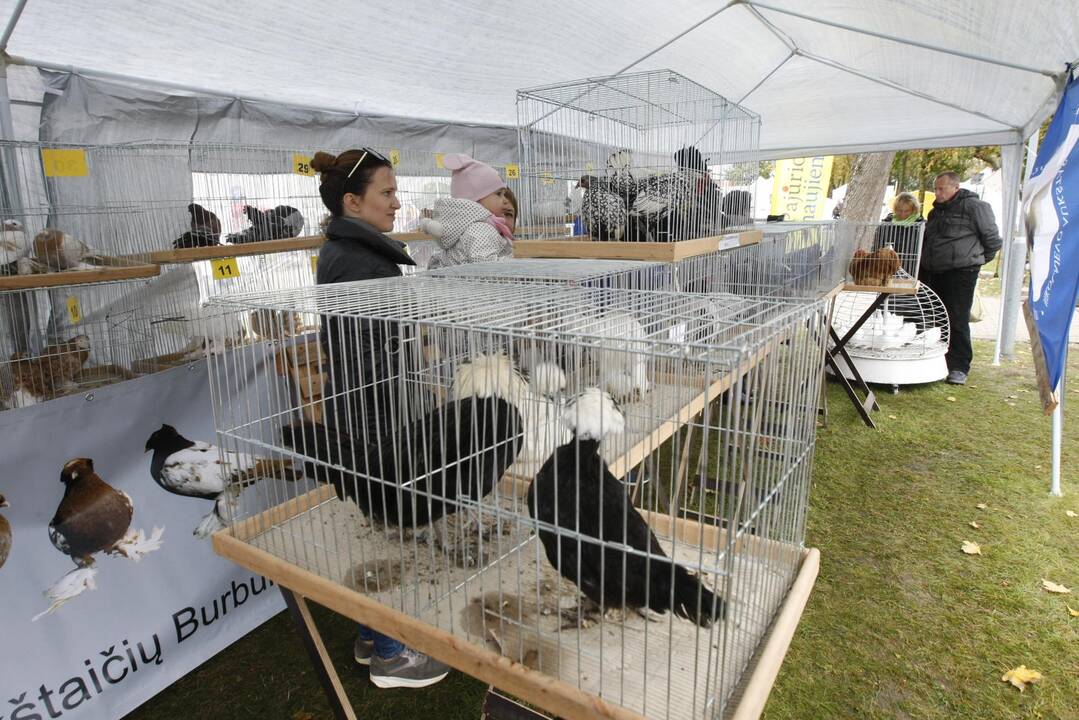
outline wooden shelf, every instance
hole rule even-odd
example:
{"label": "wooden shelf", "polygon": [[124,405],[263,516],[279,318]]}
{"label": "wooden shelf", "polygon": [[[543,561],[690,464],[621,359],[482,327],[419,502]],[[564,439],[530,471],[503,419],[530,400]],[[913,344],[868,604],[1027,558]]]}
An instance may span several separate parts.
{"label": "wooden shelf", "polygon": [[[203,247],[165,250],[153,252],[130,257],[158,264],[177,264],[216,259],[318,249],[325,243],[325,235],[313,235],[293,238],[238,244],[225,244]],[[426,233],[390,233],[389,237],[405,242],[431,241],[436,238]]]}
{"label": "wooden shelf", "polygon": [[586,236],[566,238],[561,240],[520,240],[514,243],[514,258],[566,258],[589,259],[616,259],[673,262],[687,258],[758,243],[762,237],[761,230],[750,230],[675,242],[605,242],[595,241]]}
{"label": "wooden shelf", "polygon": [[887,286],[867,285],[858,285],[851,283],[844,284],[843,291],[850,292],[863,292],[878,293],[898,295],[911,295],[916,294],[920,286],[919,281],[912,279],[893,279],[891,284]]}
{"label": "wooden shelf", "polygon": [[160,274],[160,265],[141,262],[128,258],[115,258],[103,256],[94,256],[84,259],[87,263],[95,265],[95,269],[72,270],[24,275],[4,276],[0,277],[0,291],[25,290],[113,282],[154,277]]}

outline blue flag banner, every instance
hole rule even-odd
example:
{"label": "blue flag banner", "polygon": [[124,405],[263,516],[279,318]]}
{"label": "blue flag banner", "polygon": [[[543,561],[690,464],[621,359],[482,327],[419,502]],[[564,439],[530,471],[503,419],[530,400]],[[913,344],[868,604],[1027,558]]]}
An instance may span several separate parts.
{"label": "blue flag banner", "polygon": [[1030,252],[1031,279],[1028,303],[1037,328],[1045,358],[1050,389],[1056,389],[1062,376],[1071,321],[1079,293],[1079,80],[1073,78],[1066,88],[1040,149],[1023,192],[1023,206]]}

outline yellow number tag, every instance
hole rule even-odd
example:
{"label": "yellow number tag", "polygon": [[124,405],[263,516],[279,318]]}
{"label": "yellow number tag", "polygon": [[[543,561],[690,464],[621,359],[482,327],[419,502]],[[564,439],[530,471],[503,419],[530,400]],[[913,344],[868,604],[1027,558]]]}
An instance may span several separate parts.
{"label": "yellow number tag", "polygon": [[292,169],[294,173],[306,176],[312,177],[316,175],[316,173],[311,167],[311,158],[300,154],[293,154]]}
{"label": "yellow number tag", "polygon": [[240,270],[236,258],[221,258],[211,261],[213,276],[215,280],[225,280],[240,277]]}
{"label": "yellow number tag", "polygon": [[592,162],[587,162],[585,166],[586,173],[590,173],[594,171],[594,166]]}
{"label": "yellow number tag", "polygon": [[89,175],[86,151],[81,149],[41,149],[44,172],[46,177],[84,177]]}
{"label": "yellow number tag", "polygon": [[311,272],[317,274],[318,259],[318,255],[312,255],[310,259]]}
{"label": "yellow number tag", "polygon": [[516,164],[506,164],[506,175],[507,179],[520,179],[520,167]]}
{"label": "yellow number tag", "polygon": [[398,167],[400,163],[400,154],[399,150],[395,148],[390,150],[389,157],[391,164],[394,168]]}
{"label": "yellow number tag", "polygon": [[81,322],[83,317],[82,315],[81,308],[78,298],[74,296],[69,296],[66,301],[66,305],[69,317],[69,318],[73,324],[77,324]]}
{"label": "yellow number tag", "polygon": [[542,185],[551,185],[555,183],[554,177],[552,172],[545,171],[540,174],[541,180]]}
{"label": "yellow number tag", "polygon": [[434,157],[435,159],[435,164],[437,169],[445,169],[444,162],[444,153],[435,153]]}

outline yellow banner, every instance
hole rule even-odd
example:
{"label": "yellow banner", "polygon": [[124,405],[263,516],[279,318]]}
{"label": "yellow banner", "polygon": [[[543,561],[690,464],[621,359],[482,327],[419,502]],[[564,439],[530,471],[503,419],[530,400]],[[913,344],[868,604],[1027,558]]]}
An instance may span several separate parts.
{"label": "yellow banner", "polygon": [[820,157],[796,158],[777,161],[775,171],[770,214],[775,215],[785,214],[786,221],[825,220],[827,192],[833,165],[833,156]]}

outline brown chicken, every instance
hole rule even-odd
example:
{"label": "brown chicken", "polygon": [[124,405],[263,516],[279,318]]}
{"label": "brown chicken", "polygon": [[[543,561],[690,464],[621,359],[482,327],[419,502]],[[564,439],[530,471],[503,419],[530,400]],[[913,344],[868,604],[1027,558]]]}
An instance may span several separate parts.
{"label": "brown chicken", "polygon": [[871,253],[863,249],[856,250],[848,268],[855,285],[888,287],[894,274],[901,266],[900,258],[893,248],[885,247]]}
{"label": "brown chicken", "polygon": [[13,392],[9,403],[14,407],[24,407],[51,399],[70,391],[78,374],[88,360],[90,353],[89,337],[79,335],[64,342],[44,348],[41,354],[35,357],[17,352],[11,356],[11,368],[13,383]]}

